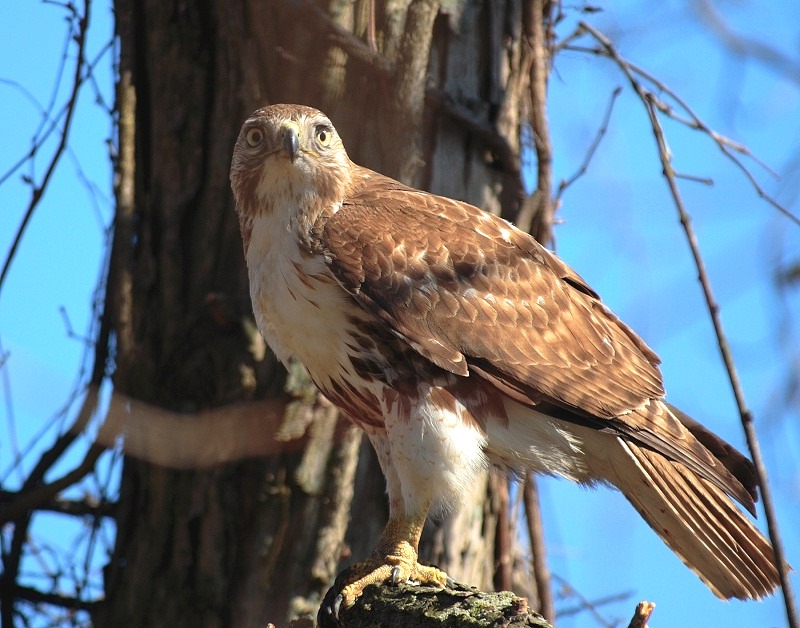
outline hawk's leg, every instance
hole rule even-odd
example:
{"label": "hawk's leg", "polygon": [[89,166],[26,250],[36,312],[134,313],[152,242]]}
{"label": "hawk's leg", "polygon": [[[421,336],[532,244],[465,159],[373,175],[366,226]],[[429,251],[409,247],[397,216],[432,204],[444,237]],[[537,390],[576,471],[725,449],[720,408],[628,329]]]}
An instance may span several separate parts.
{"label": "hawk's leg", "polygon": [[443,571],[431,566],[421,565],[418,561],[418,545],[426,515],[426,511],[416,516],[390,517],[378,543],[369,559],[355,564],[347,570],[346,584],[341,591],[341,603],[346,607],[350,606],[362,593],[365,587],[371,584],[410,582],[440,587],[447,585],[448,577]]}

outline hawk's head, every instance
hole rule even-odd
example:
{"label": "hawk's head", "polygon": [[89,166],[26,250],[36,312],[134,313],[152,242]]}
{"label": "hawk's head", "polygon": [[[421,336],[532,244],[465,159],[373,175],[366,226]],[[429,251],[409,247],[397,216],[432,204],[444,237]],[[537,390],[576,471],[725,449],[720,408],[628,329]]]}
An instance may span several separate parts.
{"label": "hawk's head", "polygon": [[351,164],[340,138],[329,119],[317,109],[299,105],[277,104],[259,109],[246,120],[240,132],[234,149],[230,177],[243,237],[247,246],[253,218],[262,212],[289,211],[316,215],[320,210],[341,200],[350,180]]}

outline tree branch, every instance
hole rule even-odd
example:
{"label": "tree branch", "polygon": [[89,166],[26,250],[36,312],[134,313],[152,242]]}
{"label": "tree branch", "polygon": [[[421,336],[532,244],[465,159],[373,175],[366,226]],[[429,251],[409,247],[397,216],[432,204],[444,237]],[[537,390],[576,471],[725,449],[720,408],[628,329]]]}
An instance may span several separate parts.
{"label": "tree branch", "polygon": [[642,601],[637,606],[628,628],[647,628],[651,616],[655,608],[655,604],[647,601]]}
{"label": "tree branch", "polygon": [[530,121],[535,153],[537,158],[537,186],[531,198],[526,201],[516,220],[518,228],[532,234],[540,243],[548,245],[553,239],[554,208],[552,194],[552,163],[553,157],[547,113],[547,86],[550,63],[549,35],[548,31],[551,23],[550,14],[553,5],[547,0],[532,0],[524,5],[524,25],[530,65]]}
{"label": "tree branch", "polygon": [[[767,478],[767,474],[754,426],[752,414],[747,406],[730,347],[719,316],[719,306],[714,296],[692,223],[681,197],[666,140],[658,116],[659,111],[673,118],[660,100],[637,80],[636,74],[642,75],[642,71],[636,71],[630,63],[620,57],[610,40],[587,24],[581,23],[581,27],[599,42],[605,54],[617,64],[626,76],[646,109],[656,141],[664,175],[697,269],[699,279],[738,410],[760,487],[770,537],[773,547],[781,584],[788,623],[794,628],[798,627],[798,617],[781,535]],[[708,133],[723,152],[743,168],[753,183],[752,176],[730,152],[729,147],[744,153],[746,149],[714,132],[693,113],[676,95],[669,93],[691,116],[693,122],[688,125]]]}
{"label": "tree branch", "polygon": [[[742,172],[758,195],[796,225],[800,225],[800,217],[795,215],[764,191],[751,172],[734,153],[747,156],[775,177],[775,173],[753,155],[747,147],[717,132],[710,127],[672,90],[659,80],[641,68],[620,56],[611,42],[606,36],[584,22],[580,22],[579,29],[591,36],[600,44],[599,48],[583,48],[575,46],[565,46],[566,49],[581,51],[608,57],[619,67],[637,91],[640,89],[649,93],[648,98],[656,109],[670,118],[692,129],[698,130],[709,136],[725,156]],[[637,77],[641,78],[652,84],[655,89],[671,98],[683,111],[685,115],[678,114],[672,106],[660,99],[653,91],[644,89]]]}
{"label": "tree branch", "polygon": [[57,147],[51,158],[41,182],[33,187],[31,199],[7,255],[0,272],[0,293],[18,247],[29,222],[44,193],[66,147],[72,120],[77,105],[79,92],[84,81],[83,72],[85,64],[85,53],[86,35],[88,30],[91,0],[84,0],[84,12],[82,16],[77,16],[77,11],[72,4],[67,5],[73,13],[72,18],[77,20],[78,28],[74,38],[78,48],[72,88],[68,103],[63,129]]}
{"label": "tree branch", "polygon": [[537,480],[534,473],[528,471],[523,489],[524,497],[524,504],[530,545],[532,568],[537,591],[539,606],[538,611],[548,622],[554,622],[556,616],[548,566],[543,524],[541,514]]}
{"label": "tree branch", "polygon": [[622,87],[617,87],[613,91],[606,110],[603,120],[593,141],[589,147],[582,163],[576,172],[567,179],[561,181],[557,190],[554,203],[557,209],[560,204],[562,196],[566,189],[574,183],[587,172],[590,163],[595,153],[607,131],[613,109],[617,98],[621,92]]}
{"label": "tree branch", "polygon": [[88,601],[73,597],[61,595],[56,593],[44,592],[34,588],[21,585],[15,585],[13,593],[16,598],[36,604],[46,604],[74,610],[92,611],[103,600],[96,600]]}

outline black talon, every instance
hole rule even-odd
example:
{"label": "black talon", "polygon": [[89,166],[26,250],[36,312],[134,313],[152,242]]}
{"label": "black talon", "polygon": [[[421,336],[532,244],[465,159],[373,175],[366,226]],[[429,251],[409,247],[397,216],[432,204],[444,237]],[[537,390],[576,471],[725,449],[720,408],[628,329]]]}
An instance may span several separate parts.
{"label": "black talon", "polygon": [[446,579],[446,588],[452,589],[456,588],[457,584],[456,581],[451,578],[451,577],[447,576]]}
{"label": "black talon", "polygon": [[392,570],[389,583],[393,586],[397,586],[400,582],[400,570],[398,566],[394,566]]}

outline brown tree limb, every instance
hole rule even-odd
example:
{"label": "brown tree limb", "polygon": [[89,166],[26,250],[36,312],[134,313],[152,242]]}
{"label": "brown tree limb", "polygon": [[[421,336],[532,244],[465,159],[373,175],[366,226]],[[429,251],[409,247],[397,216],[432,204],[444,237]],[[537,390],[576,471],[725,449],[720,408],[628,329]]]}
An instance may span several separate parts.
{"label": "brown tree limb", "polygon": [[789,568],[778,523],[766,470],[755,428],[752,414],[748,407],[732,354],[719,314],[720,308],[713,293],[707,271],[699,249],[699,245],[689,215],[685,208],[672,168],[668,150],[662,128],[658,119],[656,108],[645,97],[643,101],[647,109],[656,138],[664,175],[677,210],[697,269],[700,282],[717,339],[719,348],[729,379],[761,490],[762,503],[766,517],[769,534],[773,547],[783,593],[788,623],[793,628],[800,626],[792,587],[788,572]]}
{"label": "brown tree limb", "polygon": [[530,121],[535,153],[537,158],[537,177],[536,190],[524,205],[516,220],[518,228],[531,233],[540,243],[547,245],[552,241],[554,216],[552,192],[552,165],[553,155],[547,113],[547,87],[550,62],[550,38],[549,29],[551,22],[552,3],[548,0],[531,0],[524,4],[523,16],[530,67]]}
{"label": "brown tree limb", "polygon": [[393,85],[393,121],[396,129],[403,131],[404,140],[399,142],[393,158],[394,163],[388,165],[399,180],[411,184],[421,163],[420,153],[425,103],[425,89],[434,21],[439,9],[439,2],[435,0],[412,0],[408,7],[404,32],[400,45]]}
{"label": "brown tree limb", "polygon": [[494,544],[494,570],[493,583],[495,591],[507,591],[512,589],[512,577],[513,563],[511,550],[513,530],[509,520],[509,495],[507,474],[495,470],[490,476],[491,484],[492,506],[497,514],[497,521]]}
{"label": "brown tree limb", "polygon": [[[517,174],[520,170],[519,156],[514,149],[489,121],[477,116],[467,108],[453,100],[450,95],[434,86],[425,85],[425,101],[427,105],[442,112],[480,139],[493,151],[502,169],[509,174]],[[365,43],[355,35],[332,20],[329,14],[312,2],[302,1],[300,7],[314,15],[315,22],[330,39],[331,43],[338,46],[354,59],[368,67],[378,75],[387,80],[392,77],[396,69],[396,64],[378,51],[370,43]],[[287,1],[283,3],[296,8],[294,2]]]}
{"label": "brown tree limb", "polygon": [[393,61],[377,51],[377,48],[365,43],[350,31],[335,22],[331,17],[329,13],[315,3],[308,0],[285,0],[281,3],[289,9],[300,9],[313,15],[314,22],[327,36],[331,44],[339,47],[351,57],[368,67],[373,68],[377,73],[387,76],[394,72],[395,66]]}
{"label": "brown tree limb", "polygon": [[526,477],[523,489],[525,510],[531,555],[532,568],[538,596],[538,613],[551,623],[555,621],[555,608],[550,579],[550,571],[548,566],[543,524],[541,514],[537,480],[533,473],[529,472]]}
{"label": "brown tree limb", "polygon": [[647,628],[650,619],[655,608],[655,604],[647,601],[642,601],[637,606],[630,622],[628,628]]}

